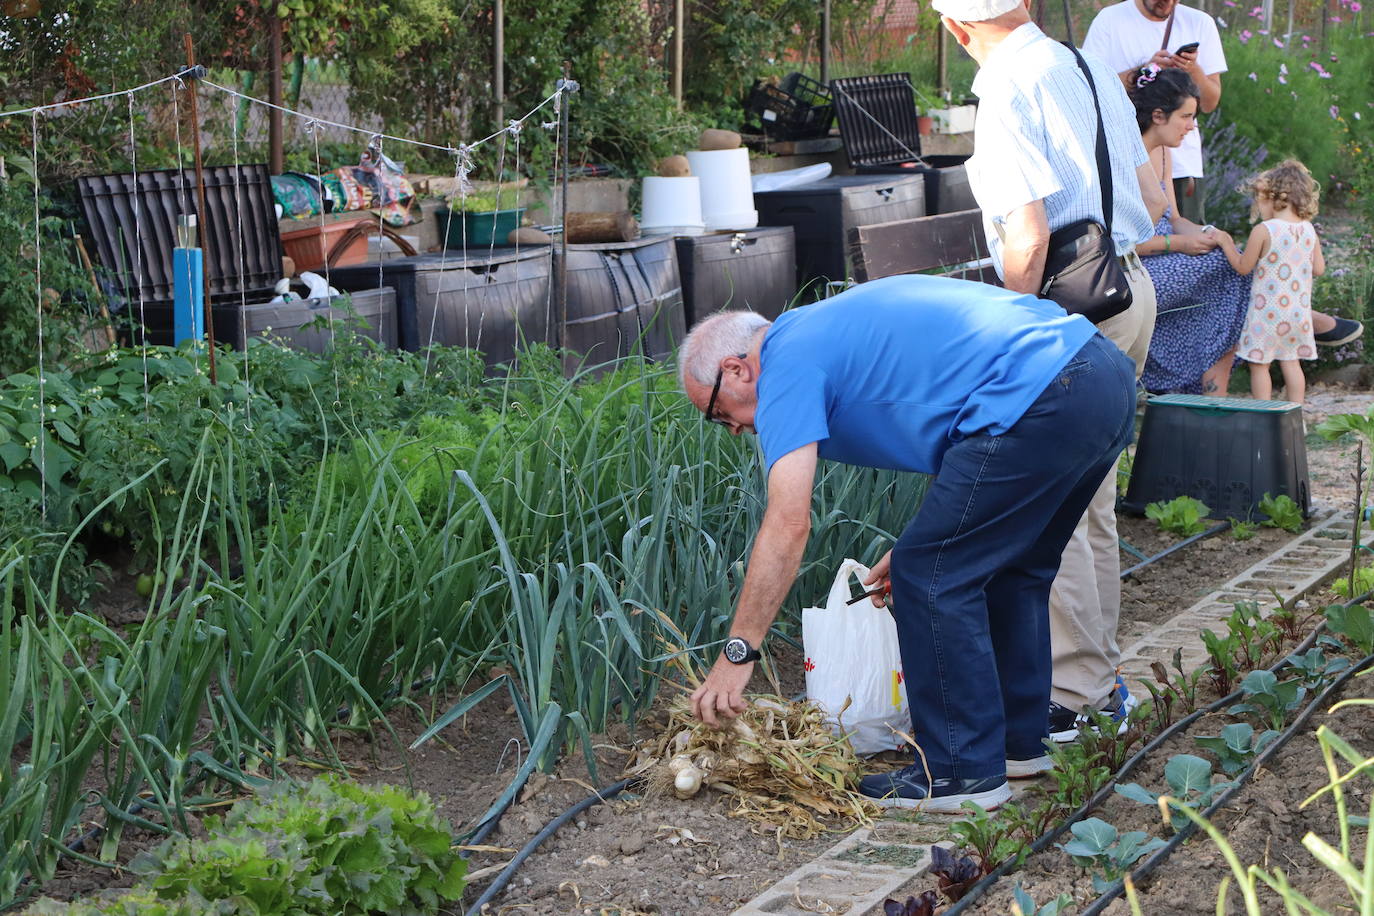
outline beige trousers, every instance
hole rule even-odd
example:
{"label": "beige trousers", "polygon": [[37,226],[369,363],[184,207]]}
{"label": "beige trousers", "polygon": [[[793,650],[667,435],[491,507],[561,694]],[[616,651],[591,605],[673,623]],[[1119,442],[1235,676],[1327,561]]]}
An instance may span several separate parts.
{"label": "beige trousers", "polygon": [[[1115,510],[1116,478],[1115,469],[1106,476],[1064,550],[1050,597],[1050,627],[1053,663],[1052,701],[1072,709],[1103,705],[1111,692],[1121,655],[1116,636],[1121,604],[1119,552]],[[1157,306],[1153,284],[1135,253],[1126,256],[1133,303],[1129,309],[1097,326],[1099,331],[1135,361],[1137,379],[1143,370],[1155,323]]]}

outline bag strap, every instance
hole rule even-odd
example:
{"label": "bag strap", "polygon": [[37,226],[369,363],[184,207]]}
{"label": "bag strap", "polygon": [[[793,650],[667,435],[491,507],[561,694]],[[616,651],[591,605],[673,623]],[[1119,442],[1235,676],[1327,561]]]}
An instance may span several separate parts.
{"label": "bag strap", "polygon": [[869,575],[869,568],[863,564],[851,558],[846,558],[839,567],[831,586],[827,601],[827,606],[832,608],[845,606],[849,598],[849,580],[851,576],[858,576],[861,580]]}
{"label": "bag strap", "polygon": [[1092,95],[1097,118],[1095,151],[1101,192],[1104,222],[1108,237],[1111,235],[1112,219],[1113,185],[1105,131],[1099,98],[1094,81],[1087,63],[1077,48],[1070,42],[1063,43],[1071,50],[1088,83]]}

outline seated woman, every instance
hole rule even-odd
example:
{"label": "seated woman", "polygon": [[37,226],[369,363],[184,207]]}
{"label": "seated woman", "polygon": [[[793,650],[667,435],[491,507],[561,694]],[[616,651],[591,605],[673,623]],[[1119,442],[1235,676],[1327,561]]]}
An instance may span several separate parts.
{"label": "seated woman", "polygon": [[[1160,180],[1170,205],[1155,227],[1155,235],[1136,248],[1156,288],[1158,315],[1142,380],[1150,392],[1174,392],[1225,395],[1237,342],[1249,302],[1250,278],[1238,275],[1231,267],[1210,226],[1203,227],[1178,216],[1172,181]],[[1171,153],[1194,128],[1200,90],[1184,70],[1145,66],[1138,71],[1129,90],[1146,150],[1158,176],[1172,175]]]}

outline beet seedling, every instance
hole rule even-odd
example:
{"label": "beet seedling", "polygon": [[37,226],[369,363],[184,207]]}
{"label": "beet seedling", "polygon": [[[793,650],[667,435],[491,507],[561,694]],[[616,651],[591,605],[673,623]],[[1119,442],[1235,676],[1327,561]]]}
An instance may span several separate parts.
{"label": "beet seedling", "polygon": [[[1200,810],[1205,809],[1215,796],[1230,786],[1230,782],[1212,783],[1213,767],[1207,760],[1193,755],[1180,754],[1172,757],[1165,765],[1164,774],[1169,790],[1166,794],[1174,798],[1181,804]],[[1136,783],[1115,786],[1116,793],[1133,801],[1147,805],[1157,805],[1161,794],[1148,791]],[[1177,831],[1187,819],[1175,813],[1171,818],[1172,827]]]}
{"label": "beet seedling", "polygon": [[1254,728],[1249,723],[1233,723],[1222,728],[1218,736],[1194,736],[1198,745],[1216,755],[1223,771],[1228,775],[1235,776],[1247,768],[1256,755],[1279,735],[1278,731],[1270,729],[1256,735]]}
{"label": "beet seedling", "polygon": [[1131,831],[1121,835],[1114,826],[1098,818],[1089,818],[1072,825],[1070,829],[1075,838],[1066,843],[1057,845],[1079,866],[1101,872],[1092,876],[1093,887],[1098,894],[1104,893],[1143,856],[1163,846],[1165,842],[1158,838],[1146,839],[1148,834],[1143,831]]}
{"label": "beet seedling", "polygon": [[884,916],[934,916],[935,909],[939,904],[939,896],[935,890],[928,890],[923,892],[918,896],[910,896],[903,902],[889,898],[884,901],[883,908]]}
{"label": "beet seedling", "polygon": [[1151,693],[1152,701],[1151,707],[1158,731],[1167,728],[1174,720],[1174,707],[1176,703],[1180,715],[1189,714],[1197,708],[1198,683],[1202,675],[1202,669],[1186,671],[1183,665],[1181,648],[1176,648],[1172,658],[1172,665],[1177,674],[1171,675],[1162,663],[1157,661],[1151,663],[1151,669],[1157,683],[1144,682],[1146,689]]}
{"label": "beet seedling", "polygon": [[[1029,848],[1029,843],[1014,836],[1015,818],[994,815],[974,802],[964,801],[960,807],[970,812],[969,816],[950,825],[949,832],[961,849],[968,850],[976,860],[983,874],[989,873],[1005,860],[1015,857],[1019,860]],[[1008,805],[1003,811],[1016,808]]]}
{"label": "beet seedling", "polygon": [[965,896],[972,887],[982,876],[983,872],[977,862],[968,856],[957,857],[943,846],[936,845],[931,847],[931,862],[930,873],[936,877],[939,890],[951,904],[956,902]]}

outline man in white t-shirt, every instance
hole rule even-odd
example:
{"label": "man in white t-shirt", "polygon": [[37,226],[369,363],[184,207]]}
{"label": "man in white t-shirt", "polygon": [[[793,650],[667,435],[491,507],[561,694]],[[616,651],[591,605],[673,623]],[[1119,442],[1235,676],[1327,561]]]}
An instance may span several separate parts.
{"label": "man in white t-shirt", "polygon": [[[1082,48],[1117,71],[1129,90],[1132,72],[1151,61],[1163,68],[1178,68],[1187,71],[1201,91],[1200,112],[1214,111],[1221,97],[1221,73],[1228,69],[1216,24],[1208,13],[1170,0],[1124,0],[1100,10],[1089,28]],[[1200,225],[1205,223],[1202,182],[1204,173],[1200,129],[1187,134],[1181,146],[1173,152],[1173,178],[1180,216]],[[1164,47],[1166,27],[1168,31],[1168,47]],[[1172,13],[1172,27],[1167,26]]]}

